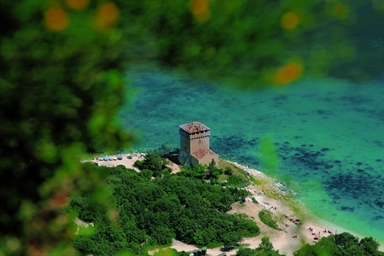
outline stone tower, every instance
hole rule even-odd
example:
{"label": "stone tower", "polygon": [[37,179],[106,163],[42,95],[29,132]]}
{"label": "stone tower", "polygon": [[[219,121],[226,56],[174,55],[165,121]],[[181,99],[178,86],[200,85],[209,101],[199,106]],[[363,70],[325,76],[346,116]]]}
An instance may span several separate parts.
{"label": "stone tower", "polygon": [[180,140],[180,149],[178,159],[180,163],[186,166],[191,166],[197,164],[208,165],[213,159],[217,165],[218,163],[218,155],[210,150],[210,142],[209,144],[210,131],[209,127],[199,122],[191,122],[193,123],[184,124],[179,126]]}

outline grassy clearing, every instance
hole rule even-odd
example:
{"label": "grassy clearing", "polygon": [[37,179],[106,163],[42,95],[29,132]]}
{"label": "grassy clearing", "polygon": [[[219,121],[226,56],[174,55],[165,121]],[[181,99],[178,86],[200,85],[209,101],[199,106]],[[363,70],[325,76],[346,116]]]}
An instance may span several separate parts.
{"label": "grassy clearing", "polygon": [[246,205],[243,203],[239,203],[237,206],[237,208],[244,208]]}
{"label": "grassy clearing", "polygon": [[224,174],[220,175],[219,180],[222,181],[227,181],[227,186],[229,186],[241,188],[248,186],[250,183],[249,176],[243,171],[232,164],[222,160],[219,160],[219,167],[224,170],[227,168],[230,168],[232,172],[228,175]]}
{"label": "grassy clearing", "polygon": [[263,183],[259,180],[256,180],[253,176],[249,176],[250,181],[255,185],[260,185]]}
{"label": "grassy clearing", "polygon": [[227,168],[225,167],[229,167],[232,169],[233,173],[233,175],[235,175],[244,179],[248,180],[255,185],[261,185],[265,183],[265,181],[258,179],[254,178],[256,177],[251,176],[243,170],[237,167],[232,164],[227,162],[224,160],[219,160],[219,167],[223,169]]}
{"label": "grassy clearing", "polygon": [[270,212],[266,210],[263,210],[259,212],[259,217],[262,222],[268,226],[274,229],[278,230],[282,230],[283,229],[279,228],[274,217],[271,212]]}
{"label": "grassy clearing", "polygon": [[169,248],[172,245],[170,244],[166,245],[158,245],[146,246],[146,250],[150,251],[161,250]]}
{"label": "grassy clearing", "polygon": [[209,243],[208,245],[204,246],[204,247],[212,249],[213,248],[221,247],[224,246],[224,243],[220,242],[215,242],[217,243]]}
{"label": "grassy clearing", "polygon": [[223,160],[219,160],[219,167],[223,169],[223,171],[226,167],[230,167],[232,170],[232,175],[235,175],[245,179],[248,179],[248,175],[242,170],[238,168],[232,164],[227,162]]}
{"label": "grassy clearing", "polygon": [[[265,195],[270,198],[284,201],[293,211],[296,216],[303,221],[307,221],[313,219],[311,213],[307,212],[303,206],[303,205],[297,202],[294,195],[289,193],[288,194],[284,194],[277,188],[273,185],[272,180],[268,179],[260,178],[256,178],[247,174],[246,172],[231,164],[223,160],[219,160],[219,166],[224,169],[227,165],[232,169],[234,174],[247,179],[255,185],[257,185],[259,190]],[[261,218],[259,213],[260,219],[263,218],[262,222],[274,229],[281,230],[277,225],[275,217],[269,211],[265,211],[265,213],[261,213],[262,217]],[[285,180],[289,180],[287,177]],[[241,208],[241,205],[237,206]]]}

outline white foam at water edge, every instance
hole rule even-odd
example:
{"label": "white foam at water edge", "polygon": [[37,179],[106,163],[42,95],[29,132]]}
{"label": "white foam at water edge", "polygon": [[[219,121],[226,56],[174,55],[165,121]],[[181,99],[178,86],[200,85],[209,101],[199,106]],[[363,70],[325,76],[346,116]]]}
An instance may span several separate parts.
{"label": "white foam at water edge", "polygon": [[260,178],[267,181],[269,183],[277,190],[283,195],[295,195],[296,193],[287,188],[282,182],[278,181],[262,172],[247,166],[232,161],[226,160],[225,161],[232,164],[237,167],[246,172],[250,175],[257,178]]}
{"label": "white foam at water edge", "polygon": [[[261,178],[266,180],[280,192],[285,195],[287,189],[285,185],[262,172],[244,165],[240,164],[236,162],[225,160],[226,162],[230,163],[251,175],[255,177]],[[302,209],[312,216],[314,223],[316,223],[319,225],[313,225],[315,226],[322,227],[320,229],[325,229],[323,227],[328,227],[328,229],[332,229],[333,230],[337,233],[347,232],[355,236],[360,238],[360,239],[364,237],[348,229],[342,227],[334,223],[325,220],[318,217],[312,213],[309,209],[305,208],[302,202],[298,201],[295,203],[300,203],[303,208]],[[384,245],[380,243],[380,250],[384,249]],[[290,194],[294,193],[293,191],[289,191]]]}
{"label": "white foam at water edge", "polygon": [[225,161],[229,163],[230,163],[246,172],[251,175],[253,176],[257,176],[268,179],[272,179],[266,175],[262,172],[255,169],[253,169],[247,166],[240,164],[239,163],[226,160]]}

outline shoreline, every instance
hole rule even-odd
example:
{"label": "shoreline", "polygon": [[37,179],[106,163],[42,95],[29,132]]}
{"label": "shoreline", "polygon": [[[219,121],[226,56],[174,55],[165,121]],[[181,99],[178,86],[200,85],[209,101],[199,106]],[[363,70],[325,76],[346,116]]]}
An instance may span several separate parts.
{"label": "shoreline", "polygon": [[[233,165],[247,173],[247,174],[256,178],[260,178],[267,182],[271,186],[277,191],[277,193],[283,196],[283,198],[278,198],[274,200],[279,200],[281,204],[291,208],[294,212],[296,214],[302,218],[306,219],[306,222],[311,223],[308,225],[314,227],[318,230],[333,230],[333,233],[339,233],[347,232],[360,239],[366,237],[340,225],[336,223],[332,222],[320,217],[305,206],[305,204],[299,199],[293,197],[296,195],[295,191],[290,190],[287,188],[285,188],[283,184],[274,178],[271,177],[262,172],[247,166],[235,162],[222,159],[222,161],[233,164]],[[383,252],[384,244],[376,238],[372,236],[379,244],[379,250]],[[298,204],[295,205],[296,211],[292,208],[292,204]],[[266,197],[270,199],[275,199],[267,196]],[[258,185],[254,184],[253,186],[257,187]],[[287,198],[289,201],[288,203]]]}
{"label": "shoreline", "polygon": [[[229,214],[238,213],[244,213],[251,217],[261,229],[260,235],[253,237],[243,239],[242,244],[246,244],[250,248],[256,248],[260,244],[262,236],[268,236],[275,249],[282,253],[289,255],[303,246],[303,242],[310,244],[316,243],[323,236],[327,236],[331,234],[347,232],[361,239],[363,236],[351,231],[336,224],[321,218],[311,211],[298,199],[294,197],[296,193],[286,188],[284,184],[262,172],[245,165],[232,161],[221,159],[220,160],[230,164],[243,171],[248,175],[261,181],[260,184],[252,184],[244,188],[253,195],[247,197],[245,204],[234,203],[232,210],[228,212]],[[132,165],[138,160],[142,160],[145,153],[138,152],[122,154],[123,160],[100,161],[98,156],[91,161],[103,166],[113,167],[121,164],[128,168],[140,171]],[[264,224],[259,220],[258,212],[265,209],[270,211],[279,219],[278,223],[284,231],[273,230]],[[188,251],[198,248],[192,245],[188,245],[174,239],[170,247],[180,251]],[[206,251],[210,255],[218,255],[221,253],[220,248],[210,248]],[[168,166],[172,168],[172,174],[181,170],[178,165],[170,161]],[[300,219],[300,225],[296,224],[289,219]],[[379,250],[383,251],[384,245],[376,239],[379,243]],[[229,255],[235,255],[237,250],[226,252]],[[256,204],[251,201],[253,196],[260,204]],[[318,240],[314,240],[316,236]]]}

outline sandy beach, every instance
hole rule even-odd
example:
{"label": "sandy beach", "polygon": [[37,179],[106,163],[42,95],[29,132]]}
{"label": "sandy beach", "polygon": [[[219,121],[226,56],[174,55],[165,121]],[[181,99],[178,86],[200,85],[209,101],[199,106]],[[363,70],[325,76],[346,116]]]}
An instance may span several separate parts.
{"label": "sandy beach", "polygon": [[[139,160],[143,160],[145,155],[145,153],[133,153],[129,154],[122,154],[122,159],[120,160],[110,160],[108,161],[100,160],[104,157],[98,157],[92,160],[91,161],[96,163],[101,166],[114,167],[114,166],[123,165],[127,168],[133,169],[139,172],[139,169],[133,166],[136,161]],[[179,166],[171,162],[167,165],[167,166],[171,168],[172,170],[171,174],[172,173],[176,173],[180,170]],[[111,155],[112,157],[115,155]]]}
{"label": "sandy beach", "polygon": [[[133,169],[139,172],[139,169],[133,166],[136,161],[138,160],[142,160],[145,155],[144,153],[134,153],[130,154],[122,154],[122,159],[120,160],[109,160],[107,161],[103,160],[103,156],[97,157],[90,161],[96,163],[100,166],[114,167],[119,165],[123,165],[127,168]],[[109,158],[113,158],[115,156],[117,157],[117,155],[111,155],[110,154]]]}
{"label": "sandy beach", "polygon": [[[250,185],[244,188],[252,194],[246,200],[245,204],[234,203],[232,209],[229,213],[244,213],[251,217],[257,224],[260,228],[260,235],[256,237],[244,238],[242,244],[246,245],[250,248],[258,247],[263,236],[268,236],[275,249],[286,255],[291,255],[305,244],[314,244],[324,236],[328,236],[337,233],[348,232],[359,237],[357,234],[333,224],[320,219],[314,214],[310,212],[298,201],[294,200],[292,196],[284,186],[270,177],[259,171],[243,165],[233,162],[227,161],[259,180],[262,180],[261,185]],[[261,210],[268,210],[275,216],[278,224],[282,231],[272,229],[261,222],[258,215]],[[227,253],[227,255],[236,255],[235,251]],[[257,200],[258,204],[256,204],[252,201],[252,197]],[[210,255],[217,255],[216,251]]]}
{"label": "sandy beach", "polygon": [[[263,173],[259,171],[235,162],[225,161],[244,171],[249,175],[262,182],[257,185],[253,184],[243,188],[249,191],[251,195],[247,197],[245,203],[241,204],[237,202],[233,204],[229,214],[240,213],[246,214],[257,223],[260,228],[260,234],[256,237],[244,238],[241,243],[247,247],[252,248],[258,247],[263,236],[268,236],[275,249],[288,256],[291,255],[306,243],[311,244],[315,243],[324,236],[328,236],[335,233],[348,232],[359,237],[359,236],[334,224],[325,221],[318,218],[312,213],[308,212],[300,202],[294,200],[289,194],[282,184],[267,176]],[[123,160],[104,161],[99,158],[92,160],[102,166],[107,166],[111,167],[121,165],[139,171],[133,164],[138,160],[143,160],[145,153],[133,153],[131,154],[123,154]],[[263,210],[267,210],[271,212],[276,219],[279,226],[282,230],[276,230],[271,228],[260,221],[258,214]],[[174,239],[170,247],[180,251],[191,251],[199,248],[195,246],[186,244]],[[218,248],[207,248],[207,255],[218,255],[223,252]],[[174,163],[170,162],[168,166],[172,169],[172,174],[180,171],[179,166]],[[235,255],[237,250],[233,250],[225,253],[228,255]],[[259,203],[253,203],[252,197]]]}
{"label": "sandy beach", "polygon": [[[327,236],[337,231],[327,229],[310,221],[308,221],[290,207],[290,203],[282,200],[277,200],[263,195],[259,195],[252,191],[259,191],[260,188],[252,185],[247,187],[247,191],[253,192],[253,197],[259,202],[259,204],[253,203],[249,196],[244,204],[235,203],[232,210],[227,213],[244,213],[251,217],[257,224],[260,228],[260,235],[256,237],[246,238],[243,239],[242,244],[247,245],[247,247],[252,248],[258,247],[263,236],[268,236],[275,249],[284,254],[291,255],[305,243],[312,244],[314,243],[323,236]],[[278,225],[283,230],[276,230],[266,225],[260,221],[258,214],[263,210],[268,210],[276,217]],[[227,253],[229,255],[236,255],[235,251]]]}

